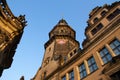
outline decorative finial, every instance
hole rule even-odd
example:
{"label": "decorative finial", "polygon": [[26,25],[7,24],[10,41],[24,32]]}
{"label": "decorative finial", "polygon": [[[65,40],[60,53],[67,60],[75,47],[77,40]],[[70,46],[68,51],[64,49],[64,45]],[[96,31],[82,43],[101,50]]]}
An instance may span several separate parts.
{"label": "decorative finial", "polygon": [[20,15],[18,18],[18,20],[23,24],[21,25],[26,26],[27,21],[25,19],[25,15]]}

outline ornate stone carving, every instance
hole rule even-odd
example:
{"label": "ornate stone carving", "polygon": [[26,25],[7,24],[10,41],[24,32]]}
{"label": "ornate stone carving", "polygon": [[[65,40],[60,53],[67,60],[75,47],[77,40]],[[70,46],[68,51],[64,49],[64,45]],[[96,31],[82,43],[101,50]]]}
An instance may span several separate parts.
{"label": "ornate stone carving", "polygon": [[20,15],[18,18],[18,20],[23,24],[21,25],[26,26],[27,21],[25,19],[25,15]]}

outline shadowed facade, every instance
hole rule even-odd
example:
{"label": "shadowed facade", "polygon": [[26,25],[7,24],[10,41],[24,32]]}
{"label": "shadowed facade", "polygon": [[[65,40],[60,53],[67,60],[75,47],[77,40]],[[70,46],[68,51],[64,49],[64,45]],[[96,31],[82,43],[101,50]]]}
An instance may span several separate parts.
{"label": "shadowed facade", "polygon": [[13,59],[14,54],[15,54],[18,43],[19,43],[23,33],[24,27],[26,26],[26,22],[25,17],[24,15],[20,15],[19,17],[14,16],[10,9],[9,8],[6,2],[6,0],[0,0],[0,76],[1,76],[4,69],[8,69],[10,66],[11,68],[11,66]]}

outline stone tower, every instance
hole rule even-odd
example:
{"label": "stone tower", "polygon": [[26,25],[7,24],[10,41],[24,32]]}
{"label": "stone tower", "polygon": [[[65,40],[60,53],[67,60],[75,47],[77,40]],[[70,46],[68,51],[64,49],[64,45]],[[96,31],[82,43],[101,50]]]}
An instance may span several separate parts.
{"label": "stone tower", "polygon": [[79,51],[78,50],[79,44],[75,39],[75,31],[68,26],[67,22],[64,20],[63,19],[58,22],[58,23],[52,30],[49,34],[49,40],[45,45],[45,53],[42,65],[33,79],[34,80],[120,80],[120,1],[116,2],[115,2],[110,5],[105,4],[104,6],[97,7],[93,9],[90,13],[88,21],[88,25],[85,30],[85,35],[86,39],[84,40],[82,44],[83,48]]}
{"label": "stone tower", "polygon": [[6,0],[0,0],[0,76],[1,76],[4,69],[8,69],[11,65],[13,60],[14,53],[15,54],[18,43],[19,43],[23,33],[24,28],[26,25],[25,16],[20,15],[19,17],[14,16],[10,9],[9,8],[6,2]]}
{"label": "stone tower", "polygon": [[45,43],[44,47],[45,45],[45,51],[44,56],[41,67],[38,74],[39,74],[37,79],[37,75],[35,80],[37,80],[39,78],[41,80],[46,80],[44,79],[48,80],[45,78],[47,77],[54,71],[64,64],[72,57],[78,52],[79,48],[79,43],[80,42],[76,41],[76,33],[67,23],[64,19],[61,19],[55,27],[50,31],[49,36],[49,40]]}

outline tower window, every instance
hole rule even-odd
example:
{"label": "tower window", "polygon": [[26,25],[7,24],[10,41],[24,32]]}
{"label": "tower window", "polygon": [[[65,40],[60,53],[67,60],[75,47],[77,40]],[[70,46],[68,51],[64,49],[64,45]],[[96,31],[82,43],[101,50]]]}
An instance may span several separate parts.
{"label": "tower window", "polygon": [[102,59],[104,63],[105,64],[109,62],[112,58],[111,54],[110,54],[106,48],[105,47],[99,52]]}
{"label": "tower window", "polygon": [[98,69],[97,65],[93,56],[89,58],[88,61],[88,67],[89,65],[90,72],[92,72]]}
{"label": "tower window", "polygon": [[114,40],[110,43],[110,46],[116,55],[120,55],[120,41],[119,41],[116,39]]}

